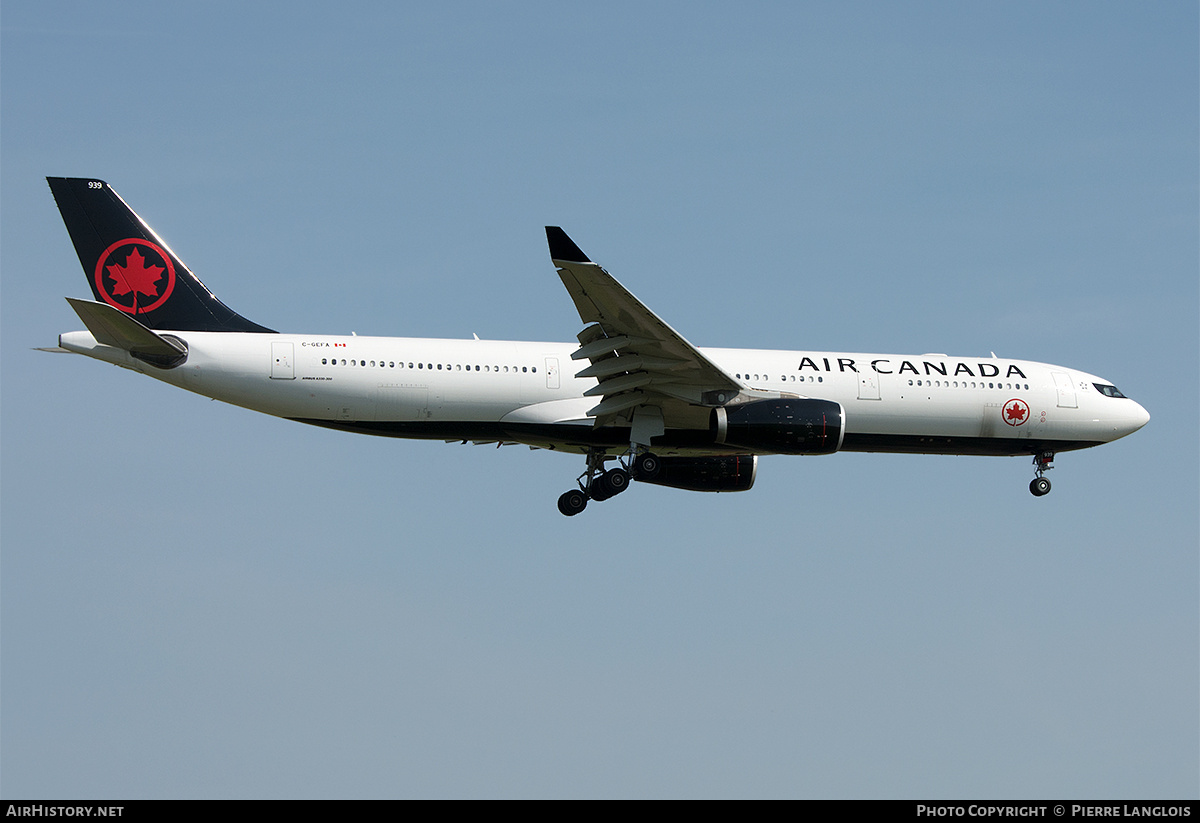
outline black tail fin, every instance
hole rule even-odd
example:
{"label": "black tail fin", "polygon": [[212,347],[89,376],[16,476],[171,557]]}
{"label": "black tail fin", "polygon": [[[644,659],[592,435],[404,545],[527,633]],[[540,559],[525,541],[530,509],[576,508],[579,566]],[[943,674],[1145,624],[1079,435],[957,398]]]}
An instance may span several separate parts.
{"label": "black tail fin", "polygon": [[134,316],[148,328],[163,330],[252,332],[273,333],[270,329],[249,321],[227,307],[208,290],[144,221],[103,181],[94,179],[47,177],[49,184],[96,299]]}

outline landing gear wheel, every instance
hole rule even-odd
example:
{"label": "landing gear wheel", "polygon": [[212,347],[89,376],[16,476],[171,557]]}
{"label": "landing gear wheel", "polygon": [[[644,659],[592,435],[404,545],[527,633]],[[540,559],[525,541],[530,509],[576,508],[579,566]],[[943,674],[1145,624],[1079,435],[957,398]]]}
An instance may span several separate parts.
{"label": "landing gear wheel", "polygon": [[612,495],[608,488],[603,475],[601,475],[593,480],[587,494],[590,499],[599,502],[609,499]]}
{"label": "landing gear wheel", "polygon": [[587,504],[587,496],[579,489],[567,491],[558,498],[558,509],[564,515],[569,516],[573,516],[583,511]]}
{"label": "landing gear wheel", "polygon": [[1049,493],[1051,489],[1051,484],[1049,480],[1043,477],[1037,477],[1031,481],[1029,488],[1031,493],[1035,496],[1040,497]]}
{"label": "landing gear wheel", "polygon": [[604,473],[594,480],[589,491],[589,496],[594,500],[601,501],[606,500],[622,492],[629,486],[629,474],[623,469],[617,468]]}
{"label": "landing gear wheel", "polygon": [[628,488],[630,481],[630,476],[628,472],[621,468],[615,468],[605,473],[603,480],[604,484],[610,492],[610,496],[614,496],[624,491]]}
{"label": "landing gear wheel", "polygon": [[643,453],[636,458],[634,466],[636,479],[643,481],[651,481],[656,478],[661,469],[661,461],[657,456],[651,453]]}

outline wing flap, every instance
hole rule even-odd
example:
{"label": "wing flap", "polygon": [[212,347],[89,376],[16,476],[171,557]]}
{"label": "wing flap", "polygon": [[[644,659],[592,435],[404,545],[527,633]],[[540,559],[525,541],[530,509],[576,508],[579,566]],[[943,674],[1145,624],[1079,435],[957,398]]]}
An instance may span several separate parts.
{"label": "wing flap", "polygon": [[635,338],[622,335],[610,338],[602,337],[590,343],[571,353],[570,357],[572,360],[593,359],[600,356],[614,353],[631,346],[644,346],[653,342],[642,338]]}
{"label": "wing flap", "polygon": [[645,386],[653,382],[662,382],[660,378],[653,374],[639,371],[626,374],[603,381],[596,386],[583,392],[584,397],[607,396],[616,394]]}

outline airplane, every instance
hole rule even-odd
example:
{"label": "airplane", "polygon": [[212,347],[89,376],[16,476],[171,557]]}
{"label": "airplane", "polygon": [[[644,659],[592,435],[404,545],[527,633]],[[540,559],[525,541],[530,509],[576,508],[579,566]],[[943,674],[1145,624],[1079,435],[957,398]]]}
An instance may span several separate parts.
{"label": "airplane", "polygon": [[106,182],[96,178],[47,178],[95,299],[66,298],[87,329],[61,334],[56,348],[121,366],[198,394],[282,418],[334,429],[373,435],[467,443],[516,444],[585,456],[585,470],[558,500],[560,513],[571,516],[627,490],[631,480],[693,491],[748,491],[755,483],[759,454],[820,455],[844,451],[969,455],[1032,456],[1035,475],[1028,488],[1038,498],[1051,491],[1047,473],[1056,454],[1111,442],[1143,428],[1150,414],[1104,378],[1057,365],[995,357],[696,348],[584,253],[560,227],[546,227],[550,256],[584,326],[575,343],[563,343],[283,334],[249,320],[225,306]]}

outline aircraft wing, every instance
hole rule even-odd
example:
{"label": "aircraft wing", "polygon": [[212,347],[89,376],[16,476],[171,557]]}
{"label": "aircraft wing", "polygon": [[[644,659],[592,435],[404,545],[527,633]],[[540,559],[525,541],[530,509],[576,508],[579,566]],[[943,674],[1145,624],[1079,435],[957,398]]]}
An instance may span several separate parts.
{"label": "aircraft wing", "polygon": [[590,260],[560,227],[546,227],[551,259],[587,327],[579,334],[580,348],[571,354],[573,360],[590,360],[590,365],[575,374],[579,377],[595,377],[601,382],[584,394],[600,399],[587,413],[600,425],[611,423],[628,410],[643,406],[660,409],[665,426],[685,426],[695,419],[695,408],[722,405],[744,388],[743,384],[712,362],[598,265]]}

